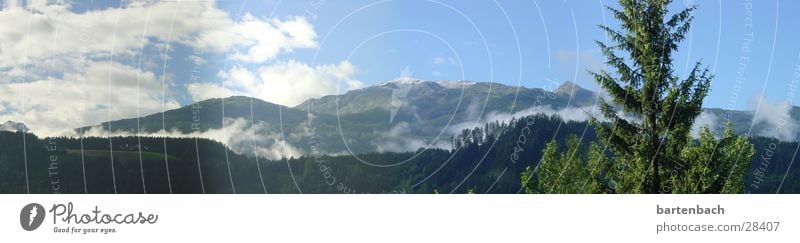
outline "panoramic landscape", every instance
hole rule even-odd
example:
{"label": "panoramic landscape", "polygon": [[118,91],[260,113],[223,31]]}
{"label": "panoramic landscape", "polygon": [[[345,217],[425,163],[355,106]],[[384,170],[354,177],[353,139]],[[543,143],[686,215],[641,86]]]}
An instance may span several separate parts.
{"label": "panoramic landscape", "polygon": [[[800,56],[796,47],[780,48],[800,40],[796,33],[778,32],[779,22],[758,11],[756,25],[775,24],[754,29],[752,4],[725,8],[719,2],[622,1],[594,1],[590,10],[571,0],[524,3],[524,12],[487,1],[457,8],[447,3],[431,1],[384,2],[354,1],[338,4],[218,2],[194,1],[114,1],[51,3],[6,1],[0,11],[2,22],[25,21],[26,25],[0,27],[0,193],[131,194],[391,193],[440,194],[454,193],[637,194],[749,194],[800,193],[799,149],[800,107],[794,105],[800,81]],[[431,23],[442,11],[422,11],[412,20],[401,18],[392,10],[444,8],[447,20]],[[485,8],[499,8],[497,16],[472,19],[464,15]],[[738,27],[722,27],[723,8]],[[451,30],[454,24],[470,31]],[[788,27],[792,17],[779,25]]]}
{"label": "panoramic landscape", "polygon": [[[598,115],[598,95],[568,81],[553,90],[521,88],[494,83],[463,81],[424,81],[406,77],[338,95],[311,99],[291,108],[246,96],[236,96],[199,101],[180,108],[136,118],[118,120],[74,129],[76,136],[36,137],[22,123],[6,122],[1,133],[3,147],[3,193],[26,193],[24,164],[11,162],[27,160],[31,193],[49,193],[53,190],[63,193],[503,193],[525,193],[526,187],[520,175],[541,162],[550,142],[566,148],[574,139],[582,150],[599,139],[589,118]],[[749,154],[743,161],[746,193],[798,193],[800,170],[791,168],[794,153],[775,153],[766,159]],[[771,137],[769,123],[761,122],[749,128],[746,123],[730,127],[734,134],[760,134],[748,137],[755,151],[795,151],[799,143]],[[704,109],[701,114],[705,123],[696,123],[691,132],[699,139],[705,127],[713,134],[722,134],[727,126],[722,118],[731,113],[734,120],[753,121],[753,112],[716,109]],[[791,123],[800,123],[800,108],[792,107]],[[402,101],[392,101],[395,90],[407,92]],[[585,193],[588,189],[574,188],[556,193]],[[483,100],[481,103],[459,104],[461,100]],[[768,169],[764,169],[762,162],[770,162]],[[604,188],[602,192],[613,192],[613,188]],[[582,177],[575,175],[563,175],[574,179]]]}

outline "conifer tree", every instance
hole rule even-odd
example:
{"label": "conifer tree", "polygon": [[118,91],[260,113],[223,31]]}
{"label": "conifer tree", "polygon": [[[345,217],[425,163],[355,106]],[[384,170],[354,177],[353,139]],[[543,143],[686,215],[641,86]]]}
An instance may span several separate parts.
{"label": "conifer tree", "polygon": [[746,173],[751,159],[755,152],[754,146],[745,138],[734,134],[732,126],[729,122],[720,140],[715,139],[714,135],[708,127],[704,127],[700,133],[700,138],[694,144],[683,149],[680,154],[683,164],[677,165],[671,176],[673,181],[669,188],[674,193],[742,193],[744,189],[743,177]]}
{"label": "conifer tree", "polygon": [[693,18],[692,13],[696,8],[692,6],[670,16],[667,9],[670,0],[620,0],[621,9],[608,8],[619,22],[621,31],[607,26],[599,26],[610,37],[611,43],[597,42],[609,65],[615,72],[600,71],[591,73],[599,84],[610,96],[611,102],[601,98],[598,104],[605,120],[592,117],[600,142],[607,146],[613,154],[613,159],[625,176],[617,181],[617,190],[621,192],[646,193],[660,193],[664,184],[666,172],[671,170],[680,160],[679,153],[691,140],[687,139],[695,119],[701,112],[701,105],[709,90],[709,85],[713,75],[698,62],[684,79],[674,74],[672,55],[689,30]]}
{"label": "conifer tree", "polygon": [[608,181],[609,165],[608,160],[602,151],[602,147],[592,142],[587,151],[581,148],[580,139],[574,135],[570,135],[566,144],[566,149],[559,153],[558,145],[556,141],[549,142],[544,150],[538,169],[534,172],[529,165],[521,174],[523,187],[527,193],[567,194],[582,193],[605,193],[611,191],[606,182]]}

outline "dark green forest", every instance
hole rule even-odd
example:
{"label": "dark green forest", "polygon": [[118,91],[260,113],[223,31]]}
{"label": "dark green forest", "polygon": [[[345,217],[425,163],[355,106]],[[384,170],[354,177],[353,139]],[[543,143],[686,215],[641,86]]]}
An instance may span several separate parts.
{"label": "dark green forest", "polygon": [[[220,143],[206,139],[149,137],[75,138],[60,137],[39,138],[34,135],[18,132],[0,132],[0,193],[34,193],[235,193],[264,193],[517,193],[522,191],[520,176],[527,166],[537,166],[549,142],[557,144],[559,151],[566,148],[570,137],[576,137],[584,150],[596,139],[593,126],[586,122],[565,122],[555,116],[535,115],[512,120],[508,123],[491,123],[479,128],[465,130],[453,138],[453,148],[421,150],[407,153],[370,153],[357,155],[360,159],[381,165],[400,164],[393,166],[380,167],[366,164],[351,156],[309,155],[305,157],[274,161],[234,153]],[[798,142],[782,142],[775,139],[756,137],[748,140],[754,144],[756,153],[748,167],[744,181],[745,193],[800,193],[800,173],[792,163],[798,148]],[[26,186],[26,160],[29,186]],[[785,174],[783,186],[777,190]],[[326,146],[323,144],[312,144],[308,146]]]}

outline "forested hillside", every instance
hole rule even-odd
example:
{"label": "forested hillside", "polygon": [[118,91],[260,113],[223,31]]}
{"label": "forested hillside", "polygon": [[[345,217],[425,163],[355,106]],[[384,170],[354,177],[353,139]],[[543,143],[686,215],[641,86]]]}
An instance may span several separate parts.
{"label": "forested hillside", "polygon": [[[577,135],[583,147],[595,140],[594,128],[585,122],[564,122],[557,117],[535,115],[512,120],[508,124],[491,123],[478,128],[463,131],[452,139],[453,147],[449,149],[431,149],[405,153],[372,153],[353,155],[329,156],[317,152],[300,158],[289,158],[275,161],[235,153],[220,143],[206,139],[149,137],[75,138],[42,138],[19,132],[0,132],[0,193],[26,193],[25,168],[26,161],[30,193],[283,193],[516,193],[520,191],[520,175],[527,166],[536,166],[546,145],[552,140],[564,146],[569,135]],[[745,177],[745,191],[751,193],[775,193],[781,181],[787,175],[779,193],[800,193],[800,173],[792,163],[799,144],[764,138],[750,138],[757,151]],[[317,150],[325,144],[311,144],[310,152]]]}

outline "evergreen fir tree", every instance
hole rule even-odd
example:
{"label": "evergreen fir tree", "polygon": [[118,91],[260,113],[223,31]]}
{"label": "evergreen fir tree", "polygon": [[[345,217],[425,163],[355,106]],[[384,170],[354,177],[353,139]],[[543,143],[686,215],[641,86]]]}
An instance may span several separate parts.
{"label": "evergreen fir tree", "polygon": [[[600,26],[610,37],[613,43],[597,42],[607,60],[607,64],[616,70],[613,74],[605,71],[591,73],[599,84],[609,95],[615,106],[604,99],[600,99],[599,105],[606,122],[593,118],[600,141],[612,151],[614,162],[620,164],[625,176],[618,181],[617,190],[622,192],[643,193],[660,193],[665,182],[664,171],[671,171],[679,159],[678,154],[690,140],[685,139],[689,134],[695,119],[701,112],[701,105],[709,90],[709,85],[713,76],[698,62],[683,80],[674,74],[672,56],[690,28],[694,6],[687,8],[676,14],[668,16],[667,5],[672,1],[666,0],[620,0],[621,9],[608,8],[621,23],[621,30],[615,30],[607,26]],[[625,114],[617,113],[618,108]]]}

